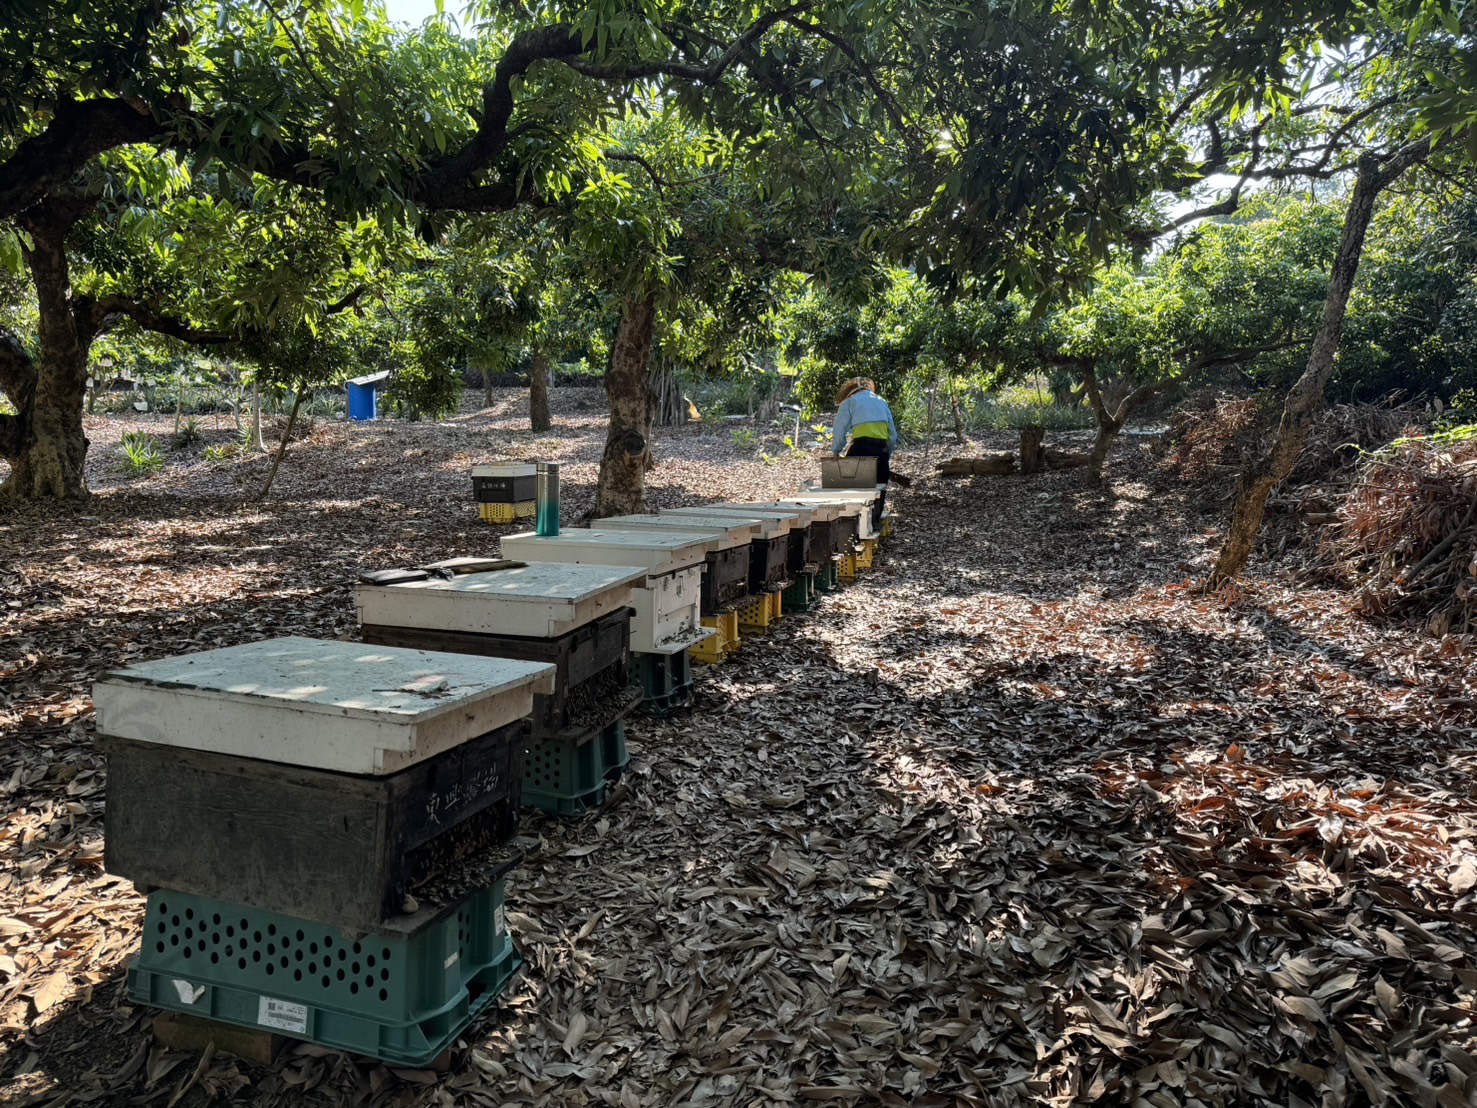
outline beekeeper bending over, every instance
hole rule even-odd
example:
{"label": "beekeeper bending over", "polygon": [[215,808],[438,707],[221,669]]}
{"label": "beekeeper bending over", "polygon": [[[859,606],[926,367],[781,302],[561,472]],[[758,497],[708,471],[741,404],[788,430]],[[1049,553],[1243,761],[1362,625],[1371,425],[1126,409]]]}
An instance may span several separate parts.
{"label": "beekeeper bending over", "polygon": [[[898,442],[898,433],[892,412],[886,402],[876,394],[874,382],[868,379],[854,378],[844,382],[837,395],[838,408],[833,425],[832,450],[836,456],[877,458],[877,479],[879,486],[885,486],[890,480],[890,457]],[[874,505],[874,525],[879,526],[885,498],[885,489]]]}

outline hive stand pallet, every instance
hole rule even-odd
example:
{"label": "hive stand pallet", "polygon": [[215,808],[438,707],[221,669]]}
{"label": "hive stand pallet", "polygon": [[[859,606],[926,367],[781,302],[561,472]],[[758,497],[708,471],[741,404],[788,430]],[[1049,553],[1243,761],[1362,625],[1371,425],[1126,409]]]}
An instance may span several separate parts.
{"label": "hive stand pallet", "polygon": [[857,569],[868,570],[874,567],[880,539],[873,538],[861,540],[860,548],[856,555]]}
{"label": "hive stand pallet", "polygon": [[536,502],[531,500],[512,503],[479,503],[478,508],[480,518],[484,521],[493,524],[508,524],[520,519],[534,518]]}
{"label": "hive stand pallet", "polygon": [[710,636],[689,649],[692,657],[701,662],[712,664],[722,663],[740,644],[738,616],[736,612],[730,611],[717,615],[706,615],[702,617],[703,626],[711,628],[713,632]]}
{"label": "hive stand pallet", "polygon": [[793,582],[782,594],[784,608],[794,612],[806,612],[814,607],[818,599],[816,582],[817,574],[814,570],[797,574]]}
{"label": "hive stand pallet", "polygon": [[571,817],[579,816],[603,803],[607,784],[620,775],[629,763],[623,720],[618,720],[608,726],[591,731],[578,740],[556,737],[534,737],[524,754],[523,804],[550,814]]}
{"label": "hive stand pallet", "polygon": [[777,590],[768,594],[771,619],[775,622],[784,616],[783,594],[782,590]]}
{"label": "hive stand pallet", "polygon": [[859,569],[858,554],[850,553],[841,556],[837,563],[837,570],[839,578],[842,583],[852,583],[858,575]]}
{"label": "hive stand pallet", "polygon": [[816,575],[816,586],[819,592],[834,592],[840,589],[839,567],[836,559],[827,559],[821,563]]}
{"label": "hive stand pallet", "polygon": [[641,711],[648,716],[661,717],[688,707],[692,704],[693,684],[691,672],[691,656],[687,650],[673,654],[633,653],[632,658],[644,695]]}
{"label": "hive stand pallet", "polygon": [[880,531],[880,537],[884,538],[888,538],[892,537],[894,531],[895,517],[891,511],[883,511],[882,524]]}
{"label": "hive stand pallet", "polygon": [[766,593],[758,596],[750,596],[735,606],[734,610],[741,633],[757,634],[766,632],[775,621],[770,595]]}
{"label": "hive stand pallet", "polygon": [[436,1058],[503,991],[522,961],[505,927],[501,879],[403,931],[381,930],[358,937],[332,926],[234,903],[161,889],[149,894],[142,950],[128,972],[128,995],[137,1002],[214,1021],[273,1032],[399,1064],[417,1066]]}

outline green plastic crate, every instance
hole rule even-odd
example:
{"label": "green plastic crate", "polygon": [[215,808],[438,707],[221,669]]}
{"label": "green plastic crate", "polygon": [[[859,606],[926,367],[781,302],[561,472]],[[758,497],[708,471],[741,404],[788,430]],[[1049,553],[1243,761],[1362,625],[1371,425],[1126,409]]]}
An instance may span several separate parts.
{"label": "green plastic crate", "polygon": [[841,588],[838,563],[828,558],[820,566],[816,574],[816,588],[821,593],[837,591]]}
{"label": "green plastic crate", "polygon": [[396,931],[393,924],[357,938],[339,928],[211,898],[158,889],[149,895],[141,953],[128,970],[129,997],[148,1005],[248,1027],[261,1028],[397,1064],[419,1065],[434,1059],[501,993],[523,961],[505,928],[503,883],[500,879],[441,912],[408,917],[407,931]]}
{"label": "green plastic crate", "polygon": [[793,583],[783,591],[783,604],[786,611],[806,612],[810,610],[816,605],[818,598],[817,573],[813,571],[803,571],[794,575]]}
{"label": "green plastic crate", "polygon": [[656,717],[668,715],[690,706],[692,702],[693,684],[691,669],[691,657],[688,651],[683,650],[673,654],[664,654],[636,652],[631,655],[644,698],[640,709],[644,715]]}
{"label": "green plastic crate", "polygon": [[629,761],[623,719],[574,740],[553,736],[533,738],[524,755],[523,800],[525,805],[553,814],[564,816],[578,816],[604,802],[606,785],[624,770]]}

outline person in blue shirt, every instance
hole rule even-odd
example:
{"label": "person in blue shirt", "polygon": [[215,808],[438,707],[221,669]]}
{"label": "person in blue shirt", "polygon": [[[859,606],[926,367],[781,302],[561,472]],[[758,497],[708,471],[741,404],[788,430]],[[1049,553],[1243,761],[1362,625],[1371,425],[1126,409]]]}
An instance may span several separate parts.
{"label": "person in blue shirt", "polygon": [[[832,451],[839,456],[856,457],[875,457],[877,461],[877,483],[883,487],[890,481],[890,458],[898,442],[897,427],[892,413],[886,402],[876,394],[874,384],[870,379],[853,378],[842,385],[837,395],[838,408],[832,428]],[[880,527],[885,495],[885,488],[873,505],[874,526]]]}

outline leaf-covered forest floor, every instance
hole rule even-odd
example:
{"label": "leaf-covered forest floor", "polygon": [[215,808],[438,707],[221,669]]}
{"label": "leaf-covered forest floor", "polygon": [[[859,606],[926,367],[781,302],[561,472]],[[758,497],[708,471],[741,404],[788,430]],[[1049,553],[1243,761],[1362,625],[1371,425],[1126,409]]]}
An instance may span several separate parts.
{"label": "leaf-covered forest floor", "polygon": [[[900,524],[874,572],[698,678],[698,707],[681,719],[630,724],[633,770],[607,810],[576,823],[524,818],[535,845],[511,884],[510,918],[528,963],[494,1017],[474,1026],[448,1075],[401,1071],[307,1046],[290,1047],[271,1067],[176,1053],[152,1044],[148,1012],[128,1004],[121,980],[138,938],[143,899],[103,870],[104,764],[91,747],[90,681],[121,663],[291,633],[339,636],[355,629],[349,589],[355,571],[493,550],[495,534],[470,504],[469,464],[500,456],[563,460],[567,521],[588,507],[604,422],[598,392],[558,390],[554,432],[530,435],[518,394],[440,424],[322,425],[292,449],[269,503],[247,501],[267,463],[179,464],[141,482],[111,474],[113,443],[138,420],[90,421],[96,498],[81,516],[0,516],[0,1103],[52,1104],[721,1105],[832,1103],[845,1105],[1477,1103],[1477,804],[1472,783],[1477,699],[1470,641],[1434,639],[1351,615],[1351,598],[1264,563],[1235,593],[1204,598],[1192,586],[1216,546],[1218,524],[1130,440],[1115,454],[1113,497],[1087,490],[1079,473],[918,483],[895,498]],[[740,453],[727,427],[689,427],[661,434],[651,488],[658,506],[781,493],[814,472],[814,461]],[[907,450],[898,468],[924,478],[931,459]]]}

